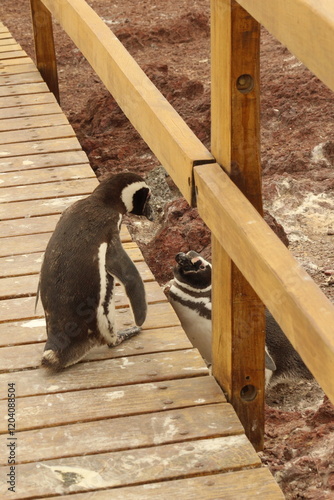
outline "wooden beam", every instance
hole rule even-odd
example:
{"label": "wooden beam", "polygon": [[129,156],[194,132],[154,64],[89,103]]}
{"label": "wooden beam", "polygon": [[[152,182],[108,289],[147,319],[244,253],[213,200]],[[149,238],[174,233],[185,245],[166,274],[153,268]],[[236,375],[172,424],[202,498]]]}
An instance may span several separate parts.
{"label": "wooden beam", "polygon": [[145,74],[121,43],[105,24],[84,0],[64,0],[58,3],[51,0],[42,0],[45,5],[59,22],[86,58],[118,103],[122,110],[169,173],[188,202],[193,203],[193,165],[214,161],[212,156]]}
{"label": "wooden beam", "polygon": [[56,58],[53,35],[52,20],[50,13],[43,4],[41,0],[31,0],[31,7],[33,28],[34,36],[37,67],[50,90],[54,95],[58,102],[60,102]]}
{"label": "wooden beam", "polygon": [[198,194],[197,198],[200,215],[206,223],[268,308],[323,389],[329,398],[334,402],[334,340],[333,335],[334,307],[274,233],[220,167],[218,164],[195,167],[195,180]]}
{"label": "wooden beam", "polygon": [[239,0],[239,4],[243,6],[248,12],[284,45],[330,88],[334,91],[334,54],[333,50],[334,42],[334,2],[330,0],[265,0]]}
{"label": "wooden beam", "polygon": [[[212,151],[217,160],[260,213],[262,209],[260,156],[259,85],[259,24],[235,2],[230,0],[211,0],[212,22],[212,44],[211,48],[212,60],[212,101],[211,110],[212,120]],[[263,449],[264,418],[264,309],[260,300],[238,269],[224,250],[222,243],[215,232],[212,238],[213,288],[212,292],[213,312],[213,374],[227,393],[229,400],[233,405],[245,429],[247,435],[257,450]],[[211,217],[215,218],[216,211],[213,207]]]}

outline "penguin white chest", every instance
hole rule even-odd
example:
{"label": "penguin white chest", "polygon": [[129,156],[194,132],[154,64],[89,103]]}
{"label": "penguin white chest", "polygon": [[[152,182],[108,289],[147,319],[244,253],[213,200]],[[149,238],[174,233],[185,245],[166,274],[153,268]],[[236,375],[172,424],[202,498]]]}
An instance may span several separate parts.
{"label": "penguin white chest", "polygon": [[[209,319],[200,314],[196,308],[192,308],[191,305],[184,305],[179,301],[170,296],[170,301],[174,309],[180,320],[181,324],[193,346],[197,348],[202,356],[209,365],[212,361],[211,346],[212,332],[211,319]],[[170,291],[173,292],[173,285]],[[174,293],[176,291],[174,287]]]}
{"label": "penguin white chest", "polygon": [[99,332],[109,344],[112,340],[113,332],[113,328],[115,320],[115,308],[114,289],[108,289],[108,280],[106,268],[106,261],[107,243],[105,242],[100,245],[98,252],[98,266],[100,282],[100,296],[97,311],[97,321]]}

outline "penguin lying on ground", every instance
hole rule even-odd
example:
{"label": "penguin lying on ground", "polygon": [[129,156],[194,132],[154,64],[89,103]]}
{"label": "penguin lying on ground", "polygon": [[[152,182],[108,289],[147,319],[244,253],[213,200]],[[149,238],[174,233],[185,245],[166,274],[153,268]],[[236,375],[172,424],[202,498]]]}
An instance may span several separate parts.
{"label": "penguin lying on ground", "polygon": [[[169,299],[179,318],[184,329],[190,340],[199,351],[207,363],[211,364],[212,359],[211,352],[211,275],[212,265],[193,250],[186,253],[178,253],[175,259],[177,264],[174,268],[174,279],[170,280]],[[266,373],[266,386],[272,380],[282,376],[289,376],[309,379],[313,379],[312,375],[269,311],[266,310],[266,355],[265,359]]]}
{"label": "penguin lying on ground", "polygon": [[[144,285],[137,269],[122,247],[119,234],[122,217],[126,212],[149,217],[150,213],[149,199],[150,189],[141,177],[132,173],[122,173],[102,181],[90,196],[75,203],[63,213],[47,246],[40,274],[39,290],[45,313],[47,333],[47,339],[41,365],[55,370],[59,370],[77,362],[94,346],[106,344],[111,348],[138,333],[146,318],[147,306]],[[133,311],[136,326],[120,332],[114,331],[115,313],[114,297],[115,277],[123,284]]]}

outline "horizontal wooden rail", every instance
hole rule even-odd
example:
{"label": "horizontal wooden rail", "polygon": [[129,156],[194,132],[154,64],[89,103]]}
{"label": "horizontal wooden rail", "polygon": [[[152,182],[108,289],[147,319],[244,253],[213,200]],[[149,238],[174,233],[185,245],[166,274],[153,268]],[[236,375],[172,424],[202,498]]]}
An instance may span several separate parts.
{"label": "horizontal wooden rail", "polygon": [[214,161],[211,154],[200,141],[145,74],[122,44],[95,12],[84,0],[41,0],[50,12],[54,16],[81,51],[117,102],[130,121],[168,172],[188,202],[192,203],[194,190],[193,181],[193,165]]}
{"label": "horizontal wooden rail", "polygon": [[333,49],[334,43],[334,0],[239,0],[237,2],[282,43],[302,62],[329,87],[334,91],[334,53]]}
{"label": "horizontal wooden rail", "polygon": [[334,316],[334,307],[269,227],[258,213],[218,164],[195,166],[195,180],[199,213],[216,237],[273,315],[330,399],[334,402],[334,338],[333,334]]}

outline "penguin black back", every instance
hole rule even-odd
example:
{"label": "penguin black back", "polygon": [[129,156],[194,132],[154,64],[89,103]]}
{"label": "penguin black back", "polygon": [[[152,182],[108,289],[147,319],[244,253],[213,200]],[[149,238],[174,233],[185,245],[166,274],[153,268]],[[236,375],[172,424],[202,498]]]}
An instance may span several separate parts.
{"label": "penguin black back", "polygon": [[[90,196],[75,203],[63,213],[46,248],[40,276],[40,294],[45,313],[48,337],[42,361],[43,365],[59,369],[74,363],[86,354],[93,346],[106,343],[111,346],[116,345],[127,337],[123,333],[119,335],[114,330],[115,309],[114,304],[114,294],[115,278],[119,279],[124,285],[134,313],[136,325],[141,326],[145,319],[147,308],[143,283],[136,268],[122,247],[119,235],[122,215],[126,213],[144,214],[148,211],[149,188],[141,177],[136,174],[126,173],[111,177],[101,182]],[[139,333],[137,327],[128,334]]]}

